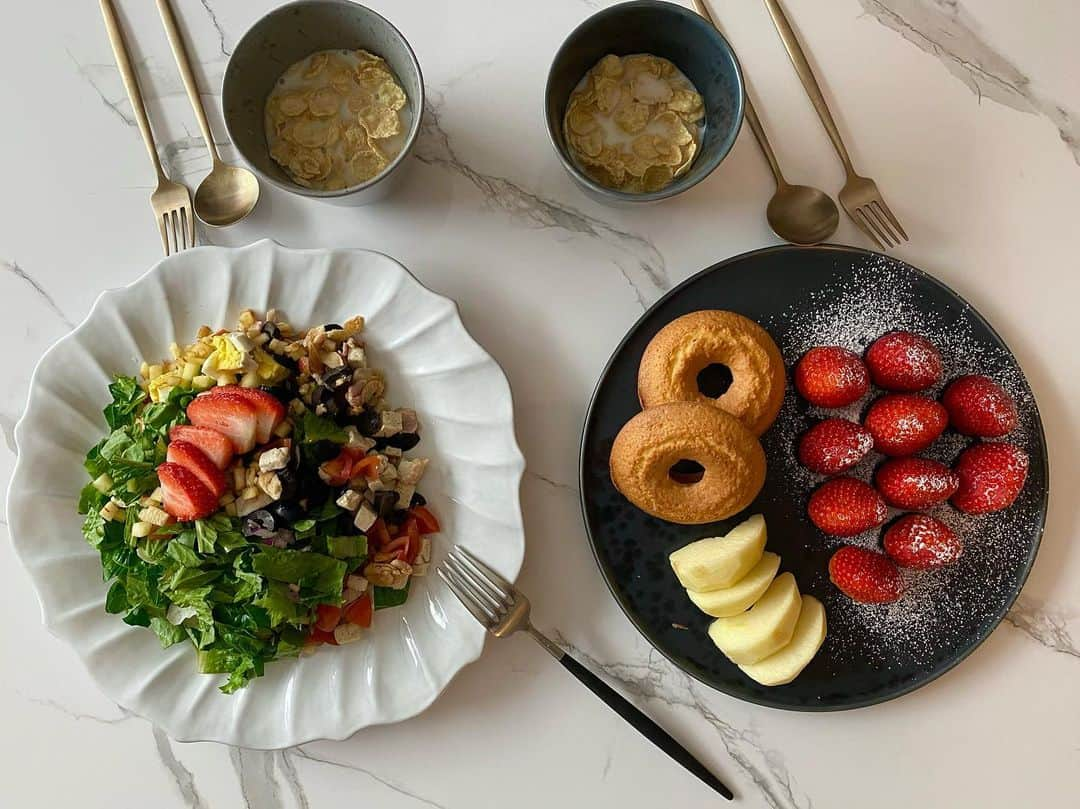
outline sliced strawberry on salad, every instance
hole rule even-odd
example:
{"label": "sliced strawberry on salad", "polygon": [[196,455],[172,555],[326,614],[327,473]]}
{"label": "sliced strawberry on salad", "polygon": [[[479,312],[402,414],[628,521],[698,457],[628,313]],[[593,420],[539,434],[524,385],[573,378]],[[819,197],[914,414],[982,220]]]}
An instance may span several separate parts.
{"label": "sliced strawberry on salad", "polygon": [[235,452],[242,454],[249,452],[255,447],[258,435],[259,414],[256,408],[247,397],[237,393],[237,389],[230,387],[223,387],[198,396],[187,406],[187,417],[193,425],[213,430],[227,437],[233,445]]}
{"label": "sliced strawberry on salad", "polygon": [[195,445],[183,440],[173,440],[169,445],[167,451],[167,461],[182,466],[197,477],[215,498],[215,503],[225,492],[227,488],[227,483],[224,475],[214,462],[200,449]]}
{"label": "sliced strawberry on salad", "polygon": [[176,425],[169,431],[169,438],[170,442],[183,441],[198,447],[221,471],[227,468],[236,453],[231,440],[218,431],[204,427],[199,427],[192,425]]}
{"label": "sliced strawberry on salad", "polygon": [[163,506],[166,512],[180,521],[191,521],[206,518],[218,509],[218,499],[191,470],[177,463],[167,462],[158,467],[157,472],[163,495]]}
{"label": "sliced strawberry on salad", "polygon": [[263,390],[233,386],[217,388],[204,395],[208,396],[221,395],[223,391],[240,397],[248,402],[255,410],[257,418],[256,433],[256,440],[258,444],[263,444],[271,440],[275,429],[282,423],[286,415],[285,407],[275,396]]}

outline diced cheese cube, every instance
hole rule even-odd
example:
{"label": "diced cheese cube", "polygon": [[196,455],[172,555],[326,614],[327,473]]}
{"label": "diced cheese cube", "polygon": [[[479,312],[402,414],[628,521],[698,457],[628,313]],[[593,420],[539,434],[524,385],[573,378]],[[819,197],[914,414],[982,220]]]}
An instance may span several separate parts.
{"label": "diced cheese cube", "polygon": [[401,412],[394,410],[385,410],[381,412],[381,427],[376,435],[380,437],[390,437],[400,433],[402,431],[403,421]]}
{"label": "diced cheese cube", "polygon": [[283,469],[288,465],[290,454],[290,448],[282,446],[267,450],[262,453],[259,458],[259,469],[263,471],[271,471]]}
{"label": "diced cheese cube", "polygon": [[351,489],[346,489],[335,502],[338,506],[349,511],[356,511],[362,503],[362,497],[358,491]]}
{"label": "diced cheese cube", "polygon": [[399,483],[395,490],[396,490],[399,496],[394,509],[409,509],[411,501],[415,493],[415,485],[409,484]]}
{"label": "diced cheese cube", "polygon": [[361,504],[354,519],[354,524],[357,529],[364,532],[371,528],[378,516],[365,504]]}
{"label": "diced cheese cube", "polygon": [[398,465],[398,475],[399,479],[402,483],[414,485],[420,481],[430,460],[426,458],[416,458],[414,459],[402,459]]}

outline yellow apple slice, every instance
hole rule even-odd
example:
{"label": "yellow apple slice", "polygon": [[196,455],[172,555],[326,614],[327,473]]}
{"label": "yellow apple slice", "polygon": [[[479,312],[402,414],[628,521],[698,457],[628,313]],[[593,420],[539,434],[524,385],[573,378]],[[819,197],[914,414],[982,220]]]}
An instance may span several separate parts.
{"label": "yellow apple slice", "polygon": [[825,610],[821,603],[812,596],[803,595],[801,610],[791,641],[778,651],[755,664],[739,665],[743,672],[762,685],[769,686],[783,685],[791,682],[798,676],[815,655],[825,640],[827,629]]}
{"label": "yellow apple slice", "polygon": [[790,642],[801,608],[801,597],[793,575],[789,572],[775,578],[763,595],[751,609],[739,615],[715,619],[709,630],[709,634],[715,645],[735,664],[744,665],[756,663],[773,654]]}
{"label": "yellow apple slice", "polygon": [[693,603],[706,614],[715,617],[728,617],[740,614],[757,602],[773,580],[777,572],[781,561],[779,555],[766,551],[759,561],[749,572],[730,587],[717,590],[701,592],[688,589],[687,594]]}
{"label": "yellow apple slice", "polygon": [[765,520],[762,515],[757,514],[742,522],[724,536],[699,540],[674,551],[669,557],[672,568],[683,587],[689,590],[704,592],[730,587],[750,571],[761,559],[767,539]]}

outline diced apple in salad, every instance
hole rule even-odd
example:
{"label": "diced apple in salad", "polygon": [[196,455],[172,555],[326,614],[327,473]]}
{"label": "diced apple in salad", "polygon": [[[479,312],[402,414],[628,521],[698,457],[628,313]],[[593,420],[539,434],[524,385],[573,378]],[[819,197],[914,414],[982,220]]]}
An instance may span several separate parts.
{"label": "diced apple in salad", "polygon": [[233,331],[201,329],[192,345],[171,347],[171,358],[159,364],[143,364],[139,377],[118,376],[109,387],[113,399],[103,412],[111,433],[88,452],[85,465],[91,479],[79,498],[86,540],[100,552],[104,578],[111,582],[104,607],[130,624],[152,628],[164,648],[188,640],[195,648],[200,672],[228,675],[221,689],[230,694],[263,673],[266,662],[310,652],[322,644],[339,645],[360,640],[380,609],[405,603],[413,577],[425,575],[431,555],[430,536],[440,531],[440,524],[417,488],[429,461],[405,455],[421,440],[416,411],[387,406],[382,373],[369,366],[361,317],[298,332],[273,309],[261,318],[248,309]]}

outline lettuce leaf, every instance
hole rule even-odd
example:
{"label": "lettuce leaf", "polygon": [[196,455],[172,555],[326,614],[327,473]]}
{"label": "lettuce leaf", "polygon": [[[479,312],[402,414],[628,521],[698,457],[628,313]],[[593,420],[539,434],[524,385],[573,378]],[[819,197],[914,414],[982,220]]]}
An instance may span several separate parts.
{"label": "lettuce leaf", "polygon": [[252,563],[255,571],[275,581],[300,585],[302,598],[308,600],[324,598],[332,603],[340,602],[342,583],[348,568],[345,563],[323,554],[262,546],[253,557]]}
{"label": "lettuce leaf", "polygon": [[299,425],[299,439],[301,443],[312,444],[321,441],[328,441],[342,445],[348,441],[348,436],[344,429],[340,426],[333,419],[316,415],[313,411],[306,409]]}

